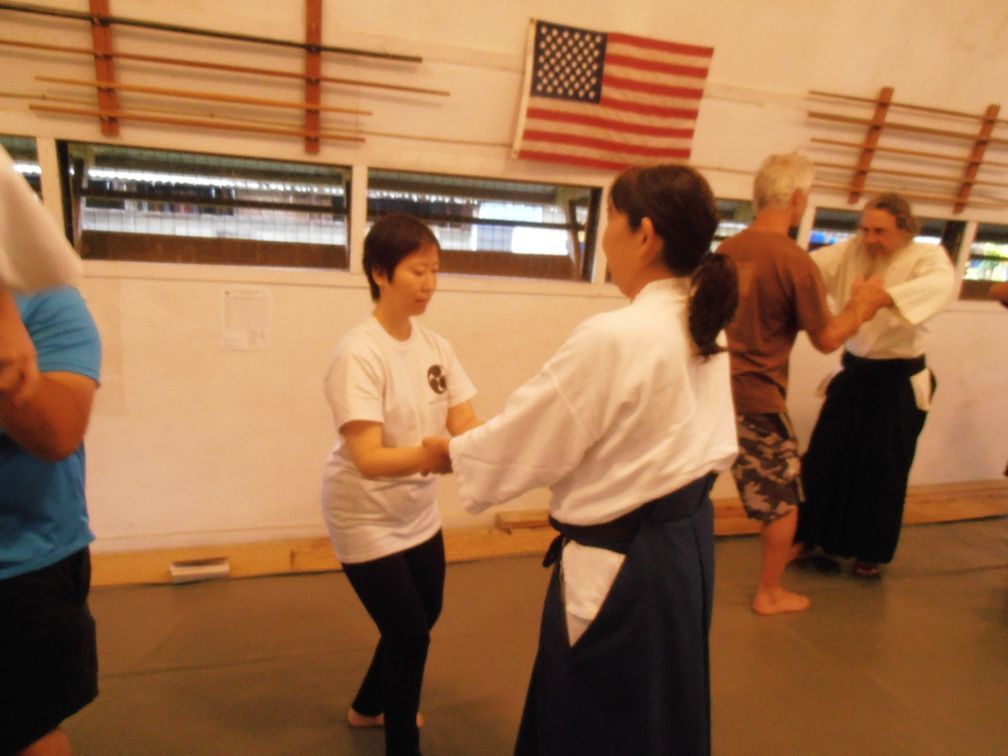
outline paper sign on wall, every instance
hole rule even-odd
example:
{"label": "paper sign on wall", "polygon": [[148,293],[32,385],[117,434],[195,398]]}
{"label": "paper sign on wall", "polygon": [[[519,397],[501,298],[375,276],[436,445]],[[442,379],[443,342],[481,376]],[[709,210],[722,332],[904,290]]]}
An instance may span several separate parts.
{"label": "paper sign on wall", "polygon": [[245,350],[266,349],[270,347],[271,320],[270,291],[264,288],[227,288],[222,291],[222,346],[226,349]]}

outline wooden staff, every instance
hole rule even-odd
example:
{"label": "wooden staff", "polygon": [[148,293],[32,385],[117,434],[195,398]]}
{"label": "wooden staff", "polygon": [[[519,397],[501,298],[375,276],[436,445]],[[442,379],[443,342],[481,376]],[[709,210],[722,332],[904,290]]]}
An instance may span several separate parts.
{"label": "wooden staff", "polygon": [[[967,140],[971,142],[977,142],[977,135],[957,131],[931,128],[887,121],[884,128],[889,129],[949,138]],[[815,119],[826,120],[864,126],[871,126],[873,121],[866,119],[846,116],[830,113],[809,111],[808,116]],[[1008,139],[1003,139],[990,137],[986,140],[989,145],[1008,146]]]}
{"label": "wooden staff", "polygon": [[132,111],[121,111],[111,112],[98,109],[74,108],[36,104],[28,104],[31,110],[49,113],[107,118],[200,128],[205,128],[298,137],[302,138],[310,136],[317,138],[362,143],[365,141],[363,137],[355,134],[328,132],[319,132],[311,135],[306,130],[223,122],[209,119],[188,119],[145,114]]}
{"label": "wooden staff", "polygon": [[[0,9],[46,16],[79,20],[104,24],[112,24],[229,40],[303,49],[314,47],[304,43],[287,40],[204,29],[128,18],[110,15],[95,15],[35,5],[0,2]],[[415,63],[422,63],[422,57],[323,45],[318,45],[314,48],[321,52],[331,52],[349,55]]]}
{"label": "wooden staff", "polygon": [[[111,52],[110,57],[118,59],[221,71],[231,73],[246,74],[305,80],[310,80],[305,74],[272,69],[244,66],[239,66],[202,61],[118,52]],[[449,96],[450,92],[443,90],[391,84],[380,82],[346,78],[319,76],[317,80],[321,83],[347,85],[440,96]],[[92,49],[33,43],[0,38],[0,45],[57,52],[94,56],[99,54]]]}
{"label": "wooden staff", "polygon": [[[964,183],[962,176],[954,177],[926,173],[906,171],[873,167],[870,172],[874,174],[880,174],[922,179],[932,181],[936,181],[959,184]],[[974,185],[984,185],[1004,188],[1008,188],[1008,183],[974,179],[964,181]],[[844,170],[850,170],[850,166],[841,164],[815,161],[815,165],[819,167]]]}
{"label": "wooden staff", "polygon": [[[917,157],[950,161],[959,163],[968,162],[968,158],[940,153],[889,147],[876,146],[872,148],[875,152],[880,152],[904,155],[911,157]],[[863,149],[864,145],[860,143],[813,137],[810,141],[823,144],[859,149]],[[1008,168],[1008,163],[984,160],[983,166]]]}
{"label": "wooden staff", "polygon": [[261,98],[255,98],[176,89],[121,84],[116,82],[77,80],[43,76],[35,76],[36,80],[43,82],[92,87],[116,91],[124,91],[218,102],[309,110],[316,110],[346,114],[363,115],[373,115],[370,111],[284,101]]}
{"label": "wooden staff", "polygon": [[[890,101],[889,106],[928,114],[962,118],[972,120],[985,120],[985,115],[977,114],[961,111],[950,110]],[[875,99],[814,90],[809,90],[811,96],[836,99],[873,105],[877,103]],[[1008,124],[1008,119],[994,119],[994,123]]]}

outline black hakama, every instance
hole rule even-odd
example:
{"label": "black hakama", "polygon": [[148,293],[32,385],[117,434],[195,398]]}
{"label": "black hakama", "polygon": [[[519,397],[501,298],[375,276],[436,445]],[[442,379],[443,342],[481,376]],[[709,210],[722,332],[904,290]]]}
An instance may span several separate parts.
{"label": "black hakama", "polygon": [[627,555],[598,614],[573,647],[569,645],[559,563],[555,566],[545,600],[538,651],[515,749],[516,756],[707,756],[711,750],[709,648],[714,572],[713,509],[708,493],[714,476],[708,476],[631,514],[644,513],[620,546],[604,535],[597,539],[579,537],[594,528],[572,528],[559,524],[560,531],[577,542],[623,551]]}
{"label": "black hakama", "polygon": [[827,554],[877,563],[889,563],[893,558],[900,534],[908,480],[918,438],[928,413],[918,407],[910,377],[925,369],[924,356],[912,359],[863,359],[845,352],[842,370],[831,382],[801,466],[806,499],[800,509],[796,540],[810,548],[821,547]]}

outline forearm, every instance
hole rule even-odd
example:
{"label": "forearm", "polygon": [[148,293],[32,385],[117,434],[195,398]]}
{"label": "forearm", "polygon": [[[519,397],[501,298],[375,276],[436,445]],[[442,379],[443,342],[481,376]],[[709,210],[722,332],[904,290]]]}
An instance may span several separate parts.
{"label": "forearm", "polygon": [[817,350],[825,354],[830,353],[838,349],[859,330],[864,323],[873,318],[880,308],[894,305],[892,297],[883,289],[873,292],[864,292],[848,300],[842,311],[831,319],[819,332],[809,333],[810,341]]}
{"label": "forearm", "polygon": [[471,402],[467,400],[448,409],[446,421],[446,427],[449,433],[453,436],[459,435],[475,428],[483,423],[476,414]]}
{"label": "forearm", "polygon": [[1006,304],[1008,304],[1008,282],[1000,282],[992,285],[989,291],[990,296],[1001,301]]}
{"label": "forearm", "polygon": [[0,282],[0,396],[15,403],[23,402],[34,390],[38,380],[38,370],[36,349],[21,319],[17,304],[12,293]]}
{"label": "forearm", "polygon": [[37,386],[28,399],[17,403],[7,394],[0,394],[0,425],[6,435],[31,453],[48,461],[57,461],[73,454],[83,441],[88,422],[95,383],[84,375],[60,374],[42,374]]}
{"label": "forearm", "polygon": [[388,477],[400,477],[412,475],[421,472],[424,461],[429,453],[421,447],[409,447],[397,448],[381,447],[367,450],[368,451],[352,455],[355,463],[363,476],[367,478]]}
{"label": "forearm", "polygon": [[849,338],[855,334],[866,319],[862,309],[849,302],[843,311],[833,317],[823,329],[816,334],[809,334],[810,340],[818,351],[827,354],[839,349]]}

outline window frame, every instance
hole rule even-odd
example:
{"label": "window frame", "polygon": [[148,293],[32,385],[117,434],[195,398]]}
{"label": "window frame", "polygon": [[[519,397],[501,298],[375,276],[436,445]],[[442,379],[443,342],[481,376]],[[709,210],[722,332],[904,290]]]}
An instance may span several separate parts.
{"label": "window frame", "polygon": [[[11,157],[15,164],[28,158],[30,153],[30,159],[39,172],[28,175],[21,174],[40,198],[42,197],[41,168],[39,161],[37,139],[33,136],[25,136],[5,133],[0,135],[0,142]],[[29,143],[31,147],[31,153],[27,151]]]}
{"label": "window frame", "polygon": [[[346,166],[152,148],[61,140],[57,144],[66,232],[83,259],[180,264],[204,264],[315,269],[349,270],[351,168]],[[174,208],[169,212],[184,216],[189,208],[200,216],[215,215],[204,210],[252,212],[257,211],[322,215],[343,219],[346,240],[344,244],[237,237],[125,231],[105,231],[83,228],[82,213],[88,198],[109,203],[159,203]],[[78,153],[89,150],[119,158],[122,169],[134,165],[144,170],[195,173],[204,168],[206,177],[224,179],[226,168],[247,169],[235,175],[243,179],[301,181],[323,186],[325,174],[341,179],[341,205],[239,197],[239,191],[223,192],[219,198],[199,193],[177,193],[148,189],[130,190],[83,186],[85,159]],[[288,198],[297,192],[287,191]]]}
{"label": "window frame", "polygon": [[996,240],[984,238],[988,231],[1000,230],[998,236],[1004,239],[1004,244],[1008,248],[1008,224],[981,222],[977,224],[975,233],[970,241],[969,248],[964,250],[963,277],[959,294],[960,300],[990,300],[989,290],[994,283],[1008,281],[1008,275],[1002,279],[989,278],[979,279],[967,278],[966,274],[972,261],[979,258],[984,259],[1000,260],[1008,266],[1008,257],[1001,257],[975,254],[975,245]]}
{"label": "window frame", "polygon": [[[570,253],[566,255],[524,253],[502,250],[457,250],[442,241],[440,268],[442,273],[488,276],[504,279],[536,279],[590,283],[594,272],[603,188],[597,185],[518,180],[489,176],[444,174],[368,166],[367,171],[367,224],[389,212],[409,212],[422,220],[438,232],[443,225],[496,228],[537,228],[567,231],[570,235]],[[378,192],[414,192],[430,198],[439,196],[474,201],[480,200],[544,205],[550,191],[571,190],[585,193],[582,203],[569,200],[563,210],[569,220],[565,223],[546,221],[512,220],[474,217],[470,215],[425,211],[420,207],[397,206],[381,207],[383,199],[373,196]],[[585,207],[585,220],[583,225],[576,220],[578,207]]]}

